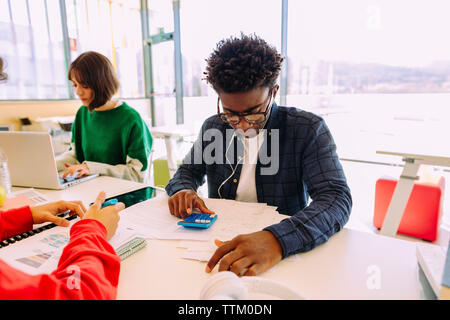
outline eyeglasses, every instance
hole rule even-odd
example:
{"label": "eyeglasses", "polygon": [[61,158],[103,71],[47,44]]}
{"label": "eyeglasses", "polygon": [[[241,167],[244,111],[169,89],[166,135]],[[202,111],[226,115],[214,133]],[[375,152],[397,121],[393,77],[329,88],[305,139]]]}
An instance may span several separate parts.
{"label": "eyeglasses", "polygon": [[217,111],[218,115],[222,121],[231,125],[238,125],[242,117],[248,124],[254,125],[258,125],[264,123],[266,119],[272,99],[272,90],[270,90],[269,95],[269,101],[264,112],[259,112],[246,114],[242,114],[229,112],[220,113],[220,97],[218,97],[217,107]]}

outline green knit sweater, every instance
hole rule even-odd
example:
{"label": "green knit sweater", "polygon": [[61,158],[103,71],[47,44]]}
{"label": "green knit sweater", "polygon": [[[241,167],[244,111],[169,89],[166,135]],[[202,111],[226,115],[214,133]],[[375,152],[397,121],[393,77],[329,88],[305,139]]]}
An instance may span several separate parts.
{"label": "green knit sweater", "polygon": [[72,127],[72,141],[75,147],[75,156],[79,162],[90,161],[112,165],[127,164],[127,157],[139,160],[142,165],[141,171],[145,171],[148,166],[148,159],[151,149],[153,140],[148,128],[140,116],[138,112],[123,102],[121,105],[113,109],[105,111],[95,111],[90,112],[86,106],[82,106],[78,111]]}

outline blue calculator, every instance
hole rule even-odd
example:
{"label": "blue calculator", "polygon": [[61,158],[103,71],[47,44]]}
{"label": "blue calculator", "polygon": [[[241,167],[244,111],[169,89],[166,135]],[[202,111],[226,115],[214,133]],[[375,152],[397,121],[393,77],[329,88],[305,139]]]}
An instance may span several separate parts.
{"label": "blue calculator", "polygon": [[217,218],[217,214],[213,215],[202,213],[193,213],[188,216],[182,221],[179,221],[177,224],[187,228],[201,228],[206,229],[210,227],[214,222]]}

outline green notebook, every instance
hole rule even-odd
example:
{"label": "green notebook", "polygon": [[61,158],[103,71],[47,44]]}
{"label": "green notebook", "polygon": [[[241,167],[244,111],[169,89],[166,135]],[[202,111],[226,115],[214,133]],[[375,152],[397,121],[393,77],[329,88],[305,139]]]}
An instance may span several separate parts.
{"label": "green notebook", "polygon": [[116,252],[120,257],[122,261],[124,260],[133,254],[146,246],[147,244],[145,239],[140,237],[135,237],[115,250]]}

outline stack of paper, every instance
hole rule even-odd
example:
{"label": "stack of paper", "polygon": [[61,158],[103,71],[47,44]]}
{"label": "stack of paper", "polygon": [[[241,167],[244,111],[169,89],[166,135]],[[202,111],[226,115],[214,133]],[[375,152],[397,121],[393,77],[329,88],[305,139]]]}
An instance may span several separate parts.
{"label": "stack of paper", "polygon": [[[233,239],[236,235],[252,233],[259,231],[270,225],[275,224],[286,218],[286,216],[280,215],[276,208],[263,203],[253,203],[239,202],[231,200],[217,199],[204,199],[208,208],[216,212],[219,216],[216,222],[211,228],[213,232],[213,237],[207,241],[180,241],[178,247],[186,249],[182,255],[182,258],[203,261],[209,261],[217,248],[214,242],[215,239],[226,241]],[[300,260],[300,255],[294,255],[284,260],[291,262]]]}
{"label": "stack of paper", "polygon": [[164,194],[157,197],[137,204],[127,208],[120,212],[120,220],[119,224],[122,228],[132,230],[138,235],[145,238],[156,239],[176,239],[199,240],[207,240],[211,238],[212,234],[210,229],[196,230],[187,229],[176,224],[180,219],[170,214],[167,195]]}
{"label": "stack of paper", "polygon": [[218,215],[216,222],[208,229],[188,229],[176,224],[180,219],[170,214],[167,195],[160,196],[140,203],[123,210],[120,214],[121,218],[120,223],[124,228],[130,228],[140,235],[148,238],[163,239],[196,240],[208,241],[213,237],[228,240],[239,234],[258,231],[267,226],[282,220],[282,216],[280,216],[275,207],[265,205],[267,204],[238,202],[230,200],[218,199],[205,199],[206,206]]}
{"label": "stack of paper", "polygon": [[188,229],[176,224],[180,219],[170,214],[167,195],[162,195],[157,197],[135,205],[126,209],[121,212],[121,220],[122,228],[128,228],[132,229],[139,235],[143,237],[157,239],[176,239],[181,240],[178,246],[186,249],[181,257],[203,261],[207,261],[212,255],[217,247],[214,243],[214,239],[218,239],[224,241],[230,240],[240,234],[245,234],[259,231],[268,226],[280,222],[284,217],[276,211],[276,207],[270,206],[264,203],[256,203],[238,202],[233,200],[219,199],[204,199],[207,207],[218,215],[216,222],[208,229]]}
{"label": "stack of paper", "polygon": [[0,211],[4,211],[25,206],[31,206],[43,204],[50,200],[43,195],[32,188],[27,189],[13,192],[9,194],[7,199],[4,204],[0,207]]}

